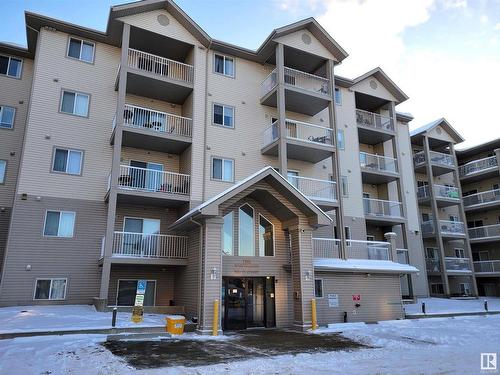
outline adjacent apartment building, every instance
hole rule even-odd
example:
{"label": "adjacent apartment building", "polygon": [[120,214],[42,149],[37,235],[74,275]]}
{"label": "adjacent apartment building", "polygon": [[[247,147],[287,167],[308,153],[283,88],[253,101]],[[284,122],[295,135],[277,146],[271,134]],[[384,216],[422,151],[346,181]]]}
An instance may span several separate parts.
{"label": "adjacent apartment building", "polygon": [[412,116],[396,112],[396,106],[408,97],[379,67],[353,80],[335,75],[335,67],[348,56],[344,49],[312,18],[274,30],[256,51],[213,39],[172,1],[148,0],[111,7],[105,33],[26,11],[28,48],[0,45],[1,158],[0,162],[1,236],[3,257],[0,305],[94,303],[98,309],[133,306],[138,280],[148,280],[144,304],[152,310],[184,313],[197,321],[199,332],[207,332],[213,323],[214,301],[219,301],[221,329],[293,326],[301,330],[311,326],[311,299],[317,299],[319,323],[392,319],[403,317],[402,299],[428,295],[408,124]]}

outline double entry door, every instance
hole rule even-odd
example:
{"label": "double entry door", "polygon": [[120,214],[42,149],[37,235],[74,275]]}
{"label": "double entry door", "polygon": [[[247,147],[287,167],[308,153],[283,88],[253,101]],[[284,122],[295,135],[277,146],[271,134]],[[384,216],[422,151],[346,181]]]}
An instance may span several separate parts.
{"label": "double entry door", "polygon": [[151,257],[158,257],[159,245],[159,237],[157,236],[160,232],[160,220],[154,219],[132,218],[125,218],[124,221],[123,250],[124,255]]}

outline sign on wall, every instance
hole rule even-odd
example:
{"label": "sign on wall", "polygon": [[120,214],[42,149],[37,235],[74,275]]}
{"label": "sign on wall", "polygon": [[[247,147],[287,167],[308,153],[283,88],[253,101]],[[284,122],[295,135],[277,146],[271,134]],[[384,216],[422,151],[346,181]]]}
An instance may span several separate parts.
{"label": "sign on wall", "polygon": [[339,303],[338,294],[328,294],[328,303],[329,307],[333,308],[335,307],[339,307]]}
{"label": "sign on wall", "polygon": [[361,298],[360,294],[355,294],[357,295],[352,295],[352,300],[355,301],[360,301],[361,299]]}

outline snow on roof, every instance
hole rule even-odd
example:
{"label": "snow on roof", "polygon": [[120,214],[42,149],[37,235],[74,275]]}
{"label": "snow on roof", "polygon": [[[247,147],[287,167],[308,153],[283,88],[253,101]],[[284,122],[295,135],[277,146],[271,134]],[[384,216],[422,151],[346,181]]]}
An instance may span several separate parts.
{"label": "snow on roof", "polygon": [[412,136],[423,133],[431,129],[435,126],[439,125],[444,119],[445,118],[440,118],[438,119],[433,121],[425,125],[419,127],[410,131],[410,136]]}
{"label": "snow on roof", "polygon": [[355,259],[350,259],[346,260],[340,259],[315,258],[314,261],[314,267],[320,269],[344,270],[349,271],[381,272],[400,273],[416,273],[420,271],[416,267],[387,260],[377,260]]}

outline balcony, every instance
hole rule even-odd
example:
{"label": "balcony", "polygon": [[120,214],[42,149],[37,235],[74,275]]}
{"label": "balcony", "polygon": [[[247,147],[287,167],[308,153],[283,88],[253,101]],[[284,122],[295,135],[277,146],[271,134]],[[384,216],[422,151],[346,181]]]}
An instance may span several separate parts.
{"label": "balcony", "polygon": [[468,230],[469,236],[470,243],[490,242],[496,241],[500,240],[500,224],[493,224],[495,225],[490,225],[478,227],[469,228]]}
{"label": "balcony", "polygon": [[371,184],[376,184],[387,183],[395,180],[399,177],[398,171],[397,160],[394,158],[371,154],[364,152],[360,152],[360,164],[362,175],[362,181]]}
{"label": "balcony", "polygon": [[499,274],[500,272],[500,260],[490,260],[486,261],[474,261],[474,271],[477,277],[478,276],[491,276],[491,274]]}
{"label": "balcony", "polygon": [[496,206],[500,204],[500,188],[492,190],[466,196],[463,197],[463,201],[464,207],[466,211],[471,211],[489,208]]}
{"label": "balcony", "polygon": [[[446,207],[454,205],[460,203],[459,192],[458,188],[449,186],[441,185],[434,185],[433,190],[434,196],[438,207]],[[417,196],[420,204],[430,205],[430,186],[428,185],[418,187],[417,192]]]}
{"label": "balcony", "polygon": [[428,273],[440,273],[441,271],[441,265],[439,259],[427,258],[426,259],[426,268]]}
{"label": "balcony", "polygon": [[384,200],[367,198],[363,198],[364,213],[367,221],[373,221],[386,223],[388,225],[401,223],[404,221],[402,208],[402,204],[396,201]]}
{"label": "balcony", "polygon": [[[439,220],[438,225],[442,237],[447,238],[465,238],[465,225],[463,222],[453,221]],[[434,220],[430,220],[422,223],[421,228],[423,237],[431,237],[436,235],[435,230],[435,224]]]}
{"label": "balcony", "polygon": [[[332,99],[332,95],[330,91],[330,83],[329,79],[287,67],[284,67],[285,104],[286,110],[313,116],[328,106]],[[277,69],[274,69],[264,80],[261,84],[261,104],[273,107],[277,107]]]}
{"label": "balcony", "polygon": [[335,206],[337,202],[337,197],[336,182],[334,181],[325,180],[289,175],[288,177],[288,181],[307,197],[312,200],[321,207],[328,207]]}
{"label": "balcony", "polygon": [[339,247],[341,241],[337,239],[323,238],[313,238],[313,248],[314,258],[331,259],[336,259],[340,258]]}
{"label": "balcony", "polygon": [[[346,255],[347,259],[381,260],[390,260],[390,243],[386,242],[374,241],[347,240]],[[313,238],[313,242],[314,258],[329,259],[335,259],[340,258],[339,251],[340,240],[327,238]]]}
{"label": "balcony", "polygon": [[447,272],[452,273],[470,273],[471,271],[470,262],[469,258],[446,257],[445,257],[445,265]]}
{"label": "balcony", "polygon": [[133,94],[147,97],[177,104],[182,104],[193,90],[194,66],[138,50],[129,48],[128,53],[128,65],[127,92]]}
{"label": "balcony", "polygon": [[164,206],[177,206],[189,201],[190,197],[190,176],[185,174],[129,166],[125,165],[121,165],[117,184],[119,196],[119,202],[123,202],[141,204],[150,204]]}
{"label": "balcony", "polygon": [[499,176],[498,161],[496,156],[489,157],[469,162],[463,165],[459,166],[459,175],[461,180],[466,180],[469,182],[475,181],[490,177]]}
{"label": "balcony", "polygon": [[[321,161],[331,156],[334,149],[334,143],[333,130],[330,128],[290,119],[285,119],[286,129],[287,151],[288,158],[316,163]],[[262,135],[263,142],[261,152],[265,155],[278,156],[279,129],[277,120],[272,125],[265,129]]]}
{"label": "balcony", "polygon": [[[455,169],[455,163],[452,155],[433,151],[430,151],[430,164],[432,169],[433,175],[437,176],[440,175],[451,172]],[[415,171],[419,173],[426,173],[426,160],[425,153],[422,151],[414,154],[413,159]]]}
{"label": "balcony", "polygon": [[184,236],[157,234],[147,234],[115,231],[113,236],[112,253],[111,261],[114,263],[139,264],[187,265],[188,247],[188,237]]}
{"label": "balcony", "polygon": [[390,139],[396,135],[395,131],[394,122],[390,116],[386,116],[371,112],[359,109],[356,109],[356,122],[358,126],[358,136],[361,143],[370,144],[376,144],[384,142]]}
{"label": "balcony", "polygon": [[[126,103],[123,116],[123,132],[122,145],[132,147],[176,154],[180,154],[191,144],[192,126],[192,119],[164,112],[154,110],[133,105],[127,104]],[[113,131],[110,144],[114,144],[114,140],[115,132]],[[113,122],[113,130],[116,125],[116,116]]]}

